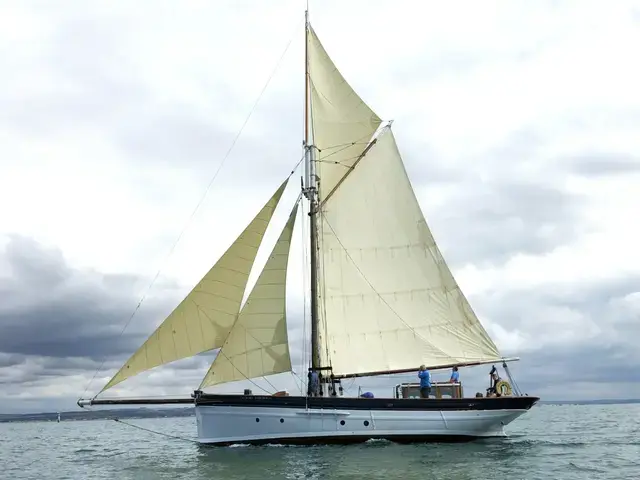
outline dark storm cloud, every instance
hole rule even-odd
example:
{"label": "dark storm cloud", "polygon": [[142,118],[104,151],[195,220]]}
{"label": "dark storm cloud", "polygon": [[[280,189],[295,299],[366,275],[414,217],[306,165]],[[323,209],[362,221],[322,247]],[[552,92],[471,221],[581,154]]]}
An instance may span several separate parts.
{"label": "dark storm cloud", "polygon": [[[14,385],[35,382],[39,384],[72,375],[93,375],[98,369],[101,374],[120,367],[123,361],[138,348],[179,299],[169,288],[163,292],[163,302],[146,301],[125,332],[120,334],[138,300],[132,294],[140,285],[140,278],[127,275],[111,275],[71,268],[58,250],[45,248],[33,240],[13,235],[0,260],[9,268],[10,277],[0,278],[0,385]],[[170,378],[178,382],[181,376],[170,372],[181,372],[196,376],[203,374],[216,357],[217,349],[172,363],[164,368]],[[288,323],[288,329],[292,362],[295,369],[299,367],[303,351],[301,314],[294,311]],[[142,379],[146,385],[162,386],[165,376],[154,379]],[[1,370],[11,366],[12,370]]]}
{"label": "dark storm cloud", "polygon": [[24,355],[11,354],[0,352],[0,368],[4,368],[9,367],[20,364],[24,361]]}
{"label": "dark storm cloud", "polygon": [[29,383],[40,384],[46,386],[49,382],[58,380],[67,376],[88,374],[92,375],[95,371],[99,369],[103,372],[107,369],[121,366],[113,361],[106,361],[103,363],[89,358],[73,357],[61,358],[37,355],[16,355],[15,362],[11,365],[12,369],[2,370],[0,367],[0,383],[9,386],[14,386]]}
{"label": "dark storm cloud", "polygon": [[[119,367],[122,360],[138,347],[158,319],[147,320],[144,334],[125,335],[119,338],[113,333],[114,327],[118,332],[131,310],[114,308],[113,305],[135,301],[127,292],[136,283],[131,277],[100,275],[96,273],[78,272],[66,265],[59,252],[47,250],[25,238],[13,237],[3,260],[10,266],[14,280],[11,285],[2,281],[2,300],[10,299],[8,316],[6,307],[0,309],[0,324],[4,328],[0,342],[0,367],[14,367],[0,372],[0,384],[12,390],[19,385],[44,386],[68,375],[81,374],[92,375],[101,363],[98,352],[108,358],[101,371]],[[609,324],[625,327],[606,341],[591,338],[577,345],[551,345],[527,346],[526,352],[518,352],[523,360],[512,367],[521,388],[532,394],[542,390],[550,399],[575,398],[561,389],[568,382],[592,382],[595,397],[602,391],[601,382],[637,381],[640,362],[630,339],[637,337],[632,328],[637,325],[638,312],[611,308],[617,301],[637,291],[640,279],[628,277],[604,282],[595,282],[581,289],[540,288],[523,291],[508,291],[500,295],[487,295],[483,306],[499,324],[506,328],[520,328],[526,331],[536,330],[536,325],[521,321],[518,315],[551,305],[562,306],[580,312],[602,316]],[[215,352],[207,352],[169,365],[165,375],[142,379],[146,387],[189,390],[179,382],[197,382],[215,357]],[[291,313],[289,324],[292,363],[296,371],[300,368],[304,344],[301,340],[303,325],[299,314]],[[395,382],[414,379],[409,375],[404,378],[376,378],[359,380],[358,384],[382,394]],[[483,391],[487,368],[478,367],[465,373],[466,386],[471,391]],[[42,294],[35,298],[26,287],[36,285]],[[47,315],[44,309],[48,304],[60,308]],[[30,306],[34,301],[37,309]]]}
{"label": "dark storm cloud", "polygon": [[[529,390],[557,388],[554,399],[574,398],[568,386],[573,383],[592,383],[593,395],[606,395],[603,385],[608,383],[640,381],[640,359],[635,340],[640,334],[640,302],[636,305],[624,302],[632,296],[640,294],[640,276],[627,276],[614,279],[564,286],[553,285],[523,290],[506,290],[498,294],[490,294],[477,298],[475,303],[495,322],[507,328],[523,332],[527,339],[522,352],[516,352],[523,358],[515,367],[521,381]],[[549,322],[549,308],[565,309],[565,316],[570,313],[575,314],[575,321],[569,324]],[[563,338],[562,342],[554,341],[559,335]],[[623,391],[616,396],[626,396]]]}
{"label": "dark storm cloud", "polygon": [[75,270],[69,267],[58,250],[47,250],[32,240],[23,237],[13,236],[4,253],[4,261],[9,266],[10,277],[0,279],[0,324],[2,328],[0,339],[0,351],[10,354],[56,357],[88,357],[95,360],[124,355],[135,350],[158,320],[161,311],[167,311],[164,305],[148,305],[140,311],[125,334],[120,336],[124,324],[129,318],[138,300],[131,293],[140,279],[134,276],[101,274],[97,272]]}
{"label": "dark storm cloud", "polygon": [[537,366],[536,377],[540,383],[553,379],[560,382],[564,380],[596,382],[640,382],[639,359],[637,355],[631,355],[632,345],[624,347],[620,345],[610,346],[600,346],[595,344],[585,347],[572,347],[548,351],[539,353],[540,359]]}

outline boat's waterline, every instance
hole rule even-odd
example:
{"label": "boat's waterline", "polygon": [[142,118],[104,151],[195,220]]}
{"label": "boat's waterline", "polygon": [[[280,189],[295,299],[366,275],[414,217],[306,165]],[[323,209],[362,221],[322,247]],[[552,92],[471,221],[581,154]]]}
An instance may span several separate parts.
{"label": "boat's waterline", "polygon": [[[426,410],[395,408],[319,408],[264,406],[246,406],[215,404],[195,404],[198,439],[201,444],[218,445],[241,444],[317,444],[336,443],[341,444],[358,443],[374,439],[383,439],[399,442],[442,442],[467,441],[487,437],[504,436],[504,427],[525,413],[536,400],[532,399],[531,404],[526,408],[484,409],[458,409],[444,408],[440,410],[431,408]],[[471,402],[476,399],[466,399]]]}

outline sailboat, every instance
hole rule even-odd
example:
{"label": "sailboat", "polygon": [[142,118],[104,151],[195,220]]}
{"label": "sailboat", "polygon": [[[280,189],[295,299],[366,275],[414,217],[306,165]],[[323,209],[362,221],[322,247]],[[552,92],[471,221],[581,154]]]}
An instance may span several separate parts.
{"label": "sailboat", "polygon": [[[287,176],[242,232],[208,272],[93,399],[78,399],[78,405],[189,403],[195,406],[198,442],[211,445],[352,443],[376,439],[409,442],[469,440],[504,434],[503,427],[527,412],[540,398],[503,390],[504,394],[417,398],[408,394],[411,384],[397,388],[394,398],[380,398],[370,395],[344,396],[343,379],[414,372],[423,364],[429,370],[499,363],[507,370],[507,361],[483,327],[449,269],[426,222],[404,166],[390,122],[383,122],[349,85],[326,52],[309,21],[307,11],[305,25],[305,157],[301,191],[278,238],[246,301],[242,303],[256,256],[291,176]],[[310,388],[295,396],[282,391],[273,395],[258,395],[247,389],[241,393],[208,393],[203,390],[218,385],[293,371],[286,320],[286,283],[293,228],[301,202],[307,202],[310,251],[310,363],[307,373]],[[171,362],[220,349],[201,383],[189,398],[165,399],[97,398],[105,391],[138,374]]]}

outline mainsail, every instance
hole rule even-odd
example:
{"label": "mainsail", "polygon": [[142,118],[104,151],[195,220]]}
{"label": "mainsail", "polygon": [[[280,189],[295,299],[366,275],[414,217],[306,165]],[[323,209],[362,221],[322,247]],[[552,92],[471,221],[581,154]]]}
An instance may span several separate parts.
{"label": "mainsail", "polygon": [[349,174],[331,197],[321,206],[320,219],[321,270],[319,291],[322,298],[325,335],[325,361],[332,366],[334,374],[345,374],[388,371],[415,368],[421,364],[432,366],[499,360],[501,356],[470,307],[445,262],[427,225],[404,168],[392,131],[388,127],[377,139],[376,143]]}
{"label": "mainsail", "polygon": [[311,89],[311,113],[314,143],[319,151],[315,168],[319,184],[319,211],[316,215],[319,234],[318,294],[322,366],[331,366],[335,375],[385,372],[417,368],[421,363],[432,367],[499,360],[501,355],[475,315],[453,277],[437,246],[423,215],[406,172],[390,127],[384,129],[373,144],[369,142],[381,121],[346,82],[326,53],[313,30],[309,27],[309,70]]}
{"label": "mainsail", "polygon": [[291,361],[289,351],[286,316],[286,289],[287,269],[290,251],[292,233],[294,228],[299,202],[296,202],[290,215],[257,281],[222,347],[200,385],[201,389],[212,385],[291,371]]}
{"label": "mainsail", "polygon": [[216,263],[184,299],[106,385],[102,392],[133,376],[153,368],[181,359],[190,357],[206,351],[221,347],[238,315],[251,269],[253,265],[264,235],[287,184],[288,178],[280,186],[251,222]]}

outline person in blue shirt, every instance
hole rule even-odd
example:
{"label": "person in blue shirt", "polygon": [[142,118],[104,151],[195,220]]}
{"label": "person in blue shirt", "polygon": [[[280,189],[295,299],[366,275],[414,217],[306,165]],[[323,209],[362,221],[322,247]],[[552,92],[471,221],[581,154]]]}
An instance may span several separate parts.
{"label": "person in blue shirt", "polygon": [[[459,383],[459,376],[458,367],[454,366],[452,370],[451,376],[449,382],[455,384],[455,383]],[[454,398],[458,398],[460,395],[459,387],[453,386],[455,387],[452,387],[451,397]]]}
{"label": "person in blue shirt", "polygon": [[420,394],[421,398],[429,398],[431,387],[431,379],[430,372],[426,369],[425,365],[421,365],[418,374],[420,381]]}
{"label": "person in blue shirt", "polygon": [[452,370],[451,376],[450,379],[450,383],[455,383],[459,382],[459,376],[458,367],[456,366],[454,366]]}

